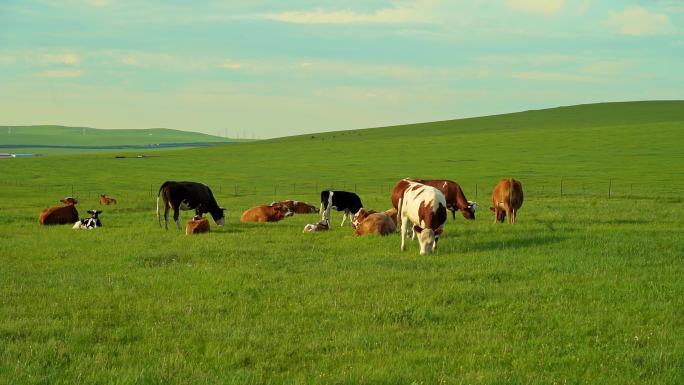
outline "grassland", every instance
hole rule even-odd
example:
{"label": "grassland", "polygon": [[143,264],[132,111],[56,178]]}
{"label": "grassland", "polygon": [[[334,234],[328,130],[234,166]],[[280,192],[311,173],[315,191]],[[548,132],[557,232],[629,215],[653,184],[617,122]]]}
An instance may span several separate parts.
{"label": "grassland", "polygon": [[189,147],[219,143],[234,142],[239,141],[200,133],[161,128],[145,129],[123,129],[109,130],[84,127],[71,127],[51,125],[40,125],[36,126],[0,126],[0,151],[5,152],[55,154],[73,154],[98,152],[108,147],[111,152],[113,147],[138,151],[142,149],[147,151],[156,150],[160,145],[183,144],[178,147]]}
{"label": "grassland", "polygon": [[[222,147],[160,152],[157,158],[117,159],[102,155],[60,156],[0,161],[0,266],[0,384],[148,383],[153,384],[207,383],[466,384],[678,384],[684,382],[684,229],[681,176],[684,171],[684,102],[646,102],[581,106],[446,122],[310,135]],[[398,236],[353,238],[349,228],[334,227],[329,233],[301,234],[304,224],[316,221],[316,215],[300,215],[272,225],[241,224],[236,220],[243,209],[278,198],[317,201],[317,190],[327,187],[356,189],[368,207],[383,209],[389,206],[388,185],[404,176],[443,177],[460,181],[469,197],[487,207],[487,194],[498,178],[511,175],[523,180],[526,199],[515,226],[493,225],[488,211],[480,212],[475,221],[449,220],[438,253],[421,258],[414,243],[401,254]],[[195,238],[158,228],[153,212],[155,189],[166,179],[202,181],[212,186],[220,204],[229,208],[228,225]],[[104,229],[78,232],[65,226],[38,227],[37,212],[73,191],[81,200],[80,212],[95,206],[96,193],[106,192],[118,198],[121,204],[103,209]],[[564,180],[564,196],[560,196],[560,179]]]}

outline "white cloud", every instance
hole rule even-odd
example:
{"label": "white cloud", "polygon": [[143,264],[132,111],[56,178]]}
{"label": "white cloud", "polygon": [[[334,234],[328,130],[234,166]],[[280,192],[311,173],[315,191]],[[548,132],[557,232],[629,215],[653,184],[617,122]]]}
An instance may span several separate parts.
{"label": "white cloud", "polygon": [[240,63],[238,63],[231,60],[226,60],[221,64],[218,67],[230,70],[237,70],[242,68],[244,66]]}
{"label": "white cloud", "polygon": [[604,25],[616,29],[619,33],[627,35],[640,36],[655,35],[669,32],[673,28],[667,15],[655,13],[638,6],[631,6],[620,12],[611,12],[609,19],[604,21]]}
{"label": "white cloud", "polygon": [[545,14],[550,15],[557,13],[563,6],[565,0],[506,0],[506,3],[511,9]]}
{"label": "white cloud", "polygon": [[410,4],[406,4],[390,8],[380,9],[370,13],[360,13],[350,10],[334,10],[318,9],[307,11],[287,11],[279,13],[272,13],[260,15],[264,19],[289,23],[314,24],[352,24],[369,23],[392,24],[429,22],[434,18],[431,13],[433,2],[424,0]]}
{"label": "white cloud", "polygon": [[39,77],[52,78],[71,78],[80,77],[83,73],[83,71],[79,69],[61,69],[59,70],[50,70],[42,72],[35,74]]}
{"label": "white cloud", "polygon": [[598,80],[590,76],[574,74],[575,73],[548,72],[542,71],[527,71],[523,72],[512,73],[511,77],[522,80],[553,82],[581,82],[585,83],[590,82],[595,82]]}
{"label": "white cloud", "polygon": [[58,64],[74,66],[78,64],[80,60],[79,56],[73,53],[62,53],[60,54],[46,54],[42,55],[41,60],[42,63],[47,65],[52,64]]}

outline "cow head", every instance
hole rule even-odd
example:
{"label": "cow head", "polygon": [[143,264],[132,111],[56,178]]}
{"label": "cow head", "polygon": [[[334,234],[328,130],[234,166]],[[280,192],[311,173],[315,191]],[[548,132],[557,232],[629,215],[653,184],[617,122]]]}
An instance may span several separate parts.
{"label": "cow head", "polygon": [[420,248],[420,255],[424,255],[432,253],[435,248],[436,248],[436,244],[443,230],[441,227],[433,231],[432,229],[424,229],[419,226],[414,225],[413,229],[418,235],[417,237],[419,242]]}
{"label": "cow head", "polygon": [[74,205],[78,203],[78,201],[76,198],[70,197],[66,197],[60,200],[64,205]]}
{"label": "cow head", "polygon": [[293,216],[294,214],[287,206],[280,203],[276,203],[269,206],[275,211],[275,212],[278,218],[288,217],[289,216]]}
{"label": "cow head", "polygon": [[504,223],[506,216],[506,211],[504,210],[499,209],[498,212],[494,207],[490,207],[490,210],[494,212],[496,216],[496,221],[503,223]]}
{"label": "cow head", "polygon": [[[225,214],[226,208],[219,207],[218,210],[211,211],[210,213],[212,217],[217,225],[218,226],[223,226],[225,223]],[[198,214],[197,211],[196,214]]]}
{"label": "cow head", "polygon": [[474,220],[475,218],[475,212],[478,208],[478,204],[475,202],[471,201],[467,201],[468,206],[465,209],[461,210],[462,214],[464,218],[470,220]]}
{"label": "cow head", "polygon": [[99,217],[97,216],[103,212],[99,210],[89,210],[87,211],[90,215],[91,213],[91,218],[96,219]]}

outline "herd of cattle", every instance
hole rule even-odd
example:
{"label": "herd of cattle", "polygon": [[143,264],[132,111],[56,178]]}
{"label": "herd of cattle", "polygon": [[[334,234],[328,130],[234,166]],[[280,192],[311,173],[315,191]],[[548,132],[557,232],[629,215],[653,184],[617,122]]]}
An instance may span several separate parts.
{"label": "herd of cattle", "polygon": [[[451,212],[454,220],[456,211],[460,211],[465,219],[474,220],[477,203],[467,200],[460,186],[455,181],[405,178],[395,184],[391,197],[392,208],[383,212],[365,209],[359,196],[355,192],[326,190],[321,192],[320,209],[309,203],[289,200],[254,207],[242,212],[240,222],[274,222],[295,214],[321,212],[321,221],[304,226],[304,232],[324,231],[330,229],[330,214],[332,209],[343,213],[341,227],[348,218],[356,236],[372,233],[383,235],[391,234],[400,228],[402,252],[406,249],[406,237],[410,235],[419,242],[421,256],[430,253],[435,249],[447,218],[447,211]],[[225,209],[219,206],[210,188],[202,183],[167,181],[161,185],[158,193],[156,210],[158,222],[161,227],[160,200],[164,208],[164,227],[168,229],[169,211],[173,209],[173,218],[177,227],[181,229],[179,214],[181,210],[195,210],[195,215],[186,225],[186,234],[195,234],[209,231],[209,222],[203,215],[209,213],[219,227],[225,224]],[[517,212],[523,204],[523,192],[521,183],[513,178],[500,180],[493,190],[490,210],[494,212],[494,221],[503,223],[507,217],[510,224],[515,223]],[[75,206],[78,201],[68,196],[60,201],[65,205],[44,210],[40,213],[39,222],[44,225],[74,223],[74,229],[92,229],[102,226],[99,216],[101,210],[89,210],[90,217],[79,219]],[[100,194],[99,202],[103,205],[116,204],[116,199]]]}

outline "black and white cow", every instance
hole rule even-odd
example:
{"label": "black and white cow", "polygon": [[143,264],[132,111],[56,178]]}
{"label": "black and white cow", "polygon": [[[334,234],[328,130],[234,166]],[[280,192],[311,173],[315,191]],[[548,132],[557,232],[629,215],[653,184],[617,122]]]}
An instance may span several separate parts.
{"label": "black and white cow", "polygon": [[322,220],[330,221],[330,209],[333,208],[339,211],[344,211],[341,225],[342,227],[347,217],[352,221],[353,216],[363,207],[361,200],[358,195],[352,192],[324,190],[321,193],[321,206],[320,211],[322,214]]}
{"label": "black and white cow", "polygon": [[101,221],[97,216],[102,213],[102,211],[96,210],[90,210],[86,211],[92,216],[89,218],[85,218],[81,219],[74,224],[73,229],[92,229],[102,227]]}
{"label": "black and white cow", "polygon": [[167,181],[162,184],[159,190],[157,200],[157,214],[158,222],[161,228],[159,205],[160,196],[163,199],[164,209],[165,228],[168,229],[168,215],[169,209],[173,209],[174,213],[173,217],[179,230],[181,229],[179,217],[179,210],[195,210],[195,215],[201,215],[205,213],[210,213],[215,222],[218,226],[222,226],[225,222],[224,208],[219,207],[209,187],[201,183],[193,182],[183,182]]}

